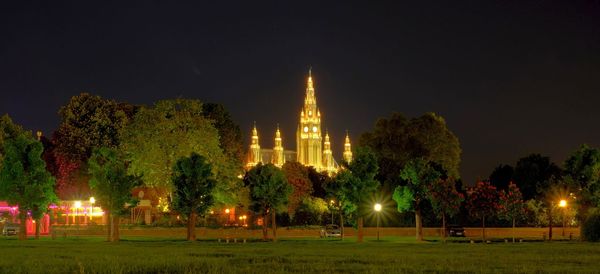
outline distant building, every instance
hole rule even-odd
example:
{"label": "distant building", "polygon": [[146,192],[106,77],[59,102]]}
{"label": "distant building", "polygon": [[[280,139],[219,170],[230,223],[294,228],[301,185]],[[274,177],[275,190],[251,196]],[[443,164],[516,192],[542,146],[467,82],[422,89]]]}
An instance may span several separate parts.
{"label": "distant building", "polygon": [[[300,114],[299,124],[296,133],[296,151],[287,150],[283,149],[281,132],[278,125],[275,133],[273,149],[262,149],[259,142],[259,136],[257,128],[255,123],[252,132],[251,142],[247,156],[246,166],[248,169],[260,163],[272,163],[280,168],[285,162],[296,161],[304,165],[313,167],[318,171],[324,171],[330,174],[335,173],[340,168],[333,156],[329,134],[326,132],[323,139],[321,125],[321,114],[317,104],[311,70],[309,70],[305,99]],[[344,160],[348,162],[352,161],[352,155],[350,139],[346,133],[343,155]]]}

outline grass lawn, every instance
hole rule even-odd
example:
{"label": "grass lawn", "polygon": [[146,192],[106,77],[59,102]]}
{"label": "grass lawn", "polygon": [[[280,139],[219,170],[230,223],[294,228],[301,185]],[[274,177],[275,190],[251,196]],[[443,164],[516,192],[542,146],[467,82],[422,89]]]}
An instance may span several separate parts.
{"label": "grass lawn", "polygon": [[448,243],[431,242],[417,243],[412,238],[386,238],[378,242],[369,239],[364,243],[358,245],[353,237],[344,241],[307,239],[280,240],[276,243],[255,242],[228,244],[215,241],[199,241],[191,243],[176,239],[125,238],[121,243],[107,243],[101,238],[73,238],[52,240],[48,238],[20,242],[14,238],[0,238],[0,272],[5,273],[212,273],[280,273],[284,272],[321,273],[341,272],[372,273],[427,272],[431,273],[472,272],[499,273],[564,272],[600,272],[600,244],[574,242],[497,243],[490,244]]}

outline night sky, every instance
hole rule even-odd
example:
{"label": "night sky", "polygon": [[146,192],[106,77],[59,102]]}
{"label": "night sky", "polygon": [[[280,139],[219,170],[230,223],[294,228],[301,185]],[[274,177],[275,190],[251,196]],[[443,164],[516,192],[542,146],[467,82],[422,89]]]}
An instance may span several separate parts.
{"label": "night sky", "polygon": [[562,163],[568,153],[583,143],[600,147],[600,1],[482,1],[365,1],[355,4],[330,4],[302,1],[292,5],[286,1],[256,2],[213,1],[189,5],[165,4],[172,1],[148,1],[127,5],[119,1],[117,5],[92,5],[90,1],[76,1],[74,5],[45,0],[42,5],[25,6],[12,1],[0,5],[0,114],[8,113],[15,121],[28,129],[40,129],[49,135],[59,124],[58,109],[72,96],[85,91],[107,98],[138,104],[150,104],[158,99],[182,97],[225,104],[247,137],[253,121],[257,122],[264,147],[271,148],[275,125],[280,123],[286,148],[295,149],[295,131],[304,95],[307,70],[312,65],[317,98],[323,117],[323,127],[329,129],[335,154],[340,158],[345,129],[355,141],[359,134],[371,128],[377,118],[399,111],[411,117],[432,111],[445,117],[450,129],[459,137],[463,151],[461,172],[467,184],[486,176],[500,163],[513,164],[520,157],[536,152],[551,156],[554,161]]}

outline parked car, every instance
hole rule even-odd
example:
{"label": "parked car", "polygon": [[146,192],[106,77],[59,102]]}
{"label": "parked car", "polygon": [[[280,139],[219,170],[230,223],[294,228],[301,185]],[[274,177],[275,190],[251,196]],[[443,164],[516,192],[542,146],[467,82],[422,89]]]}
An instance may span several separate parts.
{"label": "parked car", "polygon": [[463,227],[461,226],[455,225],[451,225],[446,227],[446,235],[450,236],[451,237],[465,237],[465,232]]}
{"label": "parked car", "polygon": [[3,236],[16,235],[19,233],[20,229],[20,228],[19,224],[13,223],[7,223],[9,222],[5,223],[2,230],[2,234]]}
{"label": "parked car", "polygon": [[329,224],[320,230],[320,236],[321,238],[328,237],[341,237],[341,230],[339,226],[334,224]]}

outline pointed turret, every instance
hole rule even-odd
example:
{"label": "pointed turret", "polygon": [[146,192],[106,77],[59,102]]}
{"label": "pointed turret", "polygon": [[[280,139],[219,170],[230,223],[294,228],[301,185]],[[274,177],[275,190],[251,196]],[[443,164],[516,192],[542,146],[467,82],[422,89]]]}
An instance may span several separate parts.
{"label": "pointed turret", "polygon": [[250,168],[262,162],[262,157],[260,149],[258,132],[257,129],[256,124],[255,122],[252,131],[252,137],[250,147],[248,154],[248,156],[247,167]]}
{"label": "pointed turret", "polygon": [[282,144],[282,140],[280,131],[278,123],[277,128],[275,135],[275,141],[274,143],[275,145],[273,149],[272,163],[278,167],[282,167],[285,162],[284,154],[284,150]]}
{"label": "pointed turret", "polygon": [[323,149],[324,147],[323,154],[323,169],[324,169],[330,174],[334,173],[336,170],[335,164],[332,153],[330,139],[328,132],[327,130],[326,133],[324,140],[324,144]]}
{"label": "pointed turret", "polygon": [[345,161],[349,163],[352,161],[352,153],[350,140],[348,132],[346,134],[344,148],[343,156],[344,160]]}
{"label": "pointed turret", "polygon": [[321,133],[321,114],[317,106],[312,75],[312,69],[309,69],[307,81],[306,92],[304,104],[301,110],[301,115],[297,133],[297,161],[303,165],[312,166],[319,171],[324,170],[323,161],[323,150],[322,152],[323,141]]}

